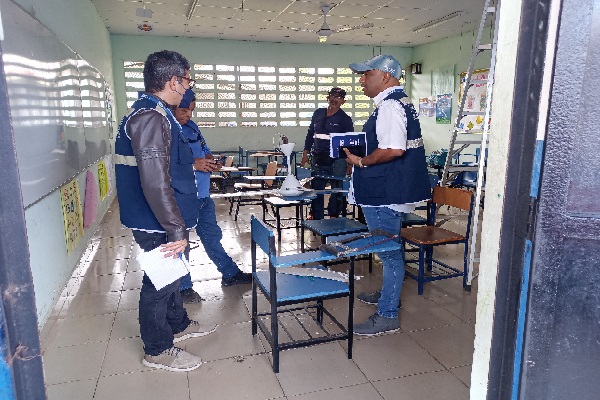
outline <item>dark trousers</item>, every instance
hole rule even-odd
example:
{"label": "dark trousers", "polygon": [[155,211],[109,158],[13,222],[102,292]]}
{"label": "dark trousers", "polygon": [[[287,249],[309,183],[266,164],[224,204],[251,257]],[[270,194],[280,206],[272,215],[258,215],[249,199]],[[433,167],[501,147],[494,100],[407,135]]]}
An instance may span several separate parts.
{"label": "dark trousers", "polygon": [[[174,334],[185,330],[190,322],[179,291],[179,279],[157,291],[146,274],[144,274],[141,288],[139,306],[139,318],[141,338],[144,344],[144,352],[149,355],[156,355],[173,346]],[[135,240],[144,251],[149,251],[167,242],[166,233],[152,233],[134,230],[133,235]]]}
{"label": "dark trousers", "polygon": [[[331,176],[342,177],[346,176],[347,163],[345,159],[337,159],[330,165],[318,165],[313,162],[312,169],[312,176]],[[328,205],[328,215],[331,217],[338,217],[343,207],[343,195],[338,193],[331,193]],[[311,202],[311,212],[315,220],[324,219],[324,195],[320,194]],[[332,189],[342,188],[342,182],[338,180],[330,180],[317,177],[314,177],[311,183],[312,188],[316,190],[324,190],[329,180]]]}

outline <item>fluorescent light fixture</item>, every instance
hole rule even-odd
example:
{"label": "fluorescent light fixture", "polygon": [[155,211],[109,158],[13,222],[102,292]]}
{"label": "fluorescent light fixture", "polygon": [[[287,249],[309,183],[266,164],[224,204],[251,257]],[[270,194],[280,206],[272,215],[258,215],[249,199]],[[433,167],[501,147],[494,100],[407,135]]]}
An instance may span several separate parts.
{"label": "fluorescent light fixture", "polygon": [[143,18],[147,18],[148,19],[152,18],[152,10],[149,8],[137,8],[136,11],[136,16]]}
{"label": "fluorescent light fixture", "polygon": [[190,4],[188,11],[186,15],[187,19],[190,20],[193,15],[193,14],[198,3],[198,0],[193,0]]}
{"label": "fluorescent light fixture", "polygon": [[430,21],[413,29],[413,32],[416,33],[423,31],[423,30],[435,27],[443,23],[448,21],[459,17],[462,15],[463,11],[456,11],[440,18]]}

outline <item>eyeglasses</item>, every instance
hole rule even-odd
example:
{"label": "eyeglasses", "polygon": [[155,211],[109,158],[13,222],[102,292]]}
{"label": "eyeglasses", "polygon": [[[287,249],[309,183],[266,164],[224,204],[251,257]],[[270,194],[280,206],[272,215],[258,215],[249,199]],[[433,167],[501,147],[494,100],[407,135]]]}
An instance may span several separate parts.
{"label": "eyeglasses", "polygon": [[190,78],[183,76],[176,76],[179,78],[184,79],[188,81],[188,85],[191,90],[195,85],[196,83],[196,81]]}

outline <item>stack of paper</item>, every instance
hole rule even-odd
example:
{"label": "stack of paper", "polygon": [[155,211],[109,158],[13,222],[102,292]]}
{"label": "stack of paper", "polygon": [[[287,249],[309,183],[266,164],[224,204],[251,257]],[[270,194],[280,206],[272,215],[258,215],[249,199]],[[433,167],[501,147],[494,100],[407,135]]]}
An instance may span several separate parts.
{"label": "stack of paper", "polygon": [[143,270],[150,279],[157,291],[171,283],[184,276],[189,272],[187,261],[184,256],[178,258],[164,257],[165,253],[161,251],[161,247],[159,247],[147,252],[143,252],[137,256],[137,260],[140,264]]}

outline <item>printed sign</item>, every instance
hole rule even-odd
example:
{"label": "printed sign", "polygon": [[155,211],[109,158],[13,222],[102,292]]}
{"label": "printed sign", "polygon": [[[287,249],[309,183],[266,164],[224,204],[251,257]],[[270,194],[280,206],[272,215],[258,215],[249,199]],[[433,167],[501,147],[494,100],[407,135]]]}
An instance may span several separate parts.
{"label": "printed sign", "polygon": [[109,180],[108,173],[105,162],[102,159],[98,164],[98,180],[100,196],[101,200],[104,200],[109,193]]}
{"label": "printed sign", "polygon": [[74,250],[79,241],[83,235],[83,217],[81,199],[77,181],[78,180],[74,179],[69,182],[60,188],[61,203],[63,214],[65,232],[65,236],[67,252],[70,253]]}

